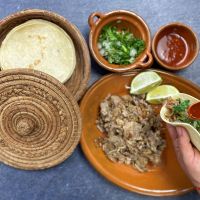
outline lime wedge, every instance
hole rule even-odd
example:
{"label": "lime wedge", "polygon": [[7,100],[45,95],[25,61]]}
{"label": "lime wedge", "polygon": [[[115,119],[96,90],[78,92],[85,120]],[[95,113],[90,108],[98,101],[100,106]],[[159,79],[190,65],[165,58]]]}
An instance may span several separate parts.
{"label": "lime wedge", "polygon": [[138,95],[139,94],[143,94],[148,92],[154,88],[155,87],[161,84],[162,80],[162,79],[157,73],[152,71],[147,71],[149,72],[143,72],[139,74],[132,80],[131,85],[130,93]]}
{"label": "lime wedge", "polygon": [[162,103],[165,100],[170,97],[176,96],[178,93],[179,95],[179,93],[178,89],[173,86],[169,85],[163,85],[159,86],[155,88],[148,93],[146,97],[146,101],[148,101],[150,103],[154,104],[158,104]]}

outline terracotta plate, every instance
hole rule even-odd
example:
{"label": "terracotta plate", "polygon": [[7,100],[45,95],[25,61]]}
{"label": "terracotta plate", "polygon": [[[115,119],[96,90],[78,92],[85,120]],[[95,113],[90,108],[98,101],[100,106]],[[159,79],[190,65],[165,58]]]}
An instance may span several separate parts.
{"label": "terracotta plate", "polygon": [[[121,164],[117,164],[110,161],[103,152],[102,150],[95,145],[94,140],[102,134],[96,127],[95,121],[96,121],[98,114],[100,102],[109,94],[123,95],[129,93],[125,86],[130,85],[132,78],[139,72],[131,72],[122,75],[116,74],[112,74],[104,77],[98,81],[88,90],[81,103],[81,110],[83,121],[83,128],[81,142],[82,148],[87,158],[96,169],[99,172],[106,178],[112,182],[125,189],[142,194],[156,196],[171,196],[185,193],[192,190],[192,184],[185,175],[177,162],[173,147],[166,128],[164,128],[163,133],[167,143],[167,147],[163,153],[162,158],[162,163],[157,167],[151,168],[149,172],[144,173],[140,173],[132,167]],[[163,79],[165,84],[170,84],[176,87],[182,92],[187,93],[195,97],[200,99],[200,88],[192,83],[180,77],[161,71],[157,71]]]}

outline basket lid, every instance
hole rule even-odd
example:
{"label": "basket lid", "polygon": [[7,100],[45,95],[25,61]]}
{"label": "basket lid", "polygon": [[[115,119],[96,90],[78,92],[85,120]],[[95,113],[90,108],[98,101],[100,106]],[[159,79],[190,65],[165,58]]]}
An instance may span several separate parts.
{"label": "basket lid", "polygon": [[54,78],[44,73],[29,69],[16,69],[12,70],[0,71],[0,161],[11,166],[18,168],[30,170],[42,169],[51,167],[60,163],[66,159],[72,153],[79,141],[81,133],[81,119],[78,104],[66,87]]}

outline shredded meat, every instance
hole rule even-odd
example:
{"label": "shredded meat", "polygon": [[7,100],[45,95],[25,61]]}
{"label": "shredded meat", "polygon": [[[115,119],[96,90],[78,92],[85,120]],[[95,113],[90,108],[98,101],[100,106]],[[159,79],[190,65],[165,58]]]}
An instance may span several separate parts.
{"label": "shredded meat", "polygon": [[111,161],[131,165],[141,172],[148,171],[147,163],[151,163],[156,166],[161,160],[161,155],[163,150],[165,146],[165,140],[161,136],[160,130],[161,126],[161,121],[158,115],[154,111],[151,105],[146,102],[142,96],[132,96],[128,95],[124,96],[118,96],[112,95],[103,100],[100,105],[100,112],[99,117],[97,121],[97,126],[101,132],[105,132],[106,136],[98,140],[98,144],[100,145],[107,156]]}
{"label": "shredded meat", "polygon": [[167,111],[165,114],[165,115],[169,120],[169,121],[173,122],[178,120],[177,119],[176,115],[174,115],[173,108],[174,106],[179,104],[178,100],[172,99],[173,98],[168,98],[166,102],[165,101],[166,105]]}

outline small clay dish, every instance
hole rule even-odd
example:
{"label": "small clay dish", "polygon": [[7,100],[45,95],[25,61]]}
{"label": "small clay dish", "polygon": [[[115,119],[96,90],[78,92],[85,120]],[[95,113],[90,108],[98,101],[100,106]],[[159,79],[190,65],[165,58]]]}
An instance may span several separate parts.
{"label": "small clay dish", "polygon": [[82,97],[86,90],[90,74],[90,60],[89,51],[86,43],[84,38],[81,33],[75,25],[70,23],[68,20],[61,16],[53,12],[52,12],[45,10],[33,9],[29,9],[31,10],[25,10],[12,14],[5,18],[0,21],[0,45],[8,33],[15,27],[29,20],[34,19],[41,19],[46,20],[52,22],[62,28],[71,38],[74,44],[75,48],[76,60],[76,64],[75,69],[71,77],[64,84],[69,90],[75,98],[78,101]]}
{"label": "small clay dish", "polygon": [[154,57],[161,66],[167,69],[177,71],[175,70],[180,70],[188,67],[194,61],[198,54],[199,50],[199,43],[198,38],[194,31],[189,27],[188,26],[178,22],[174,22],[176,23],[171,23],[160,28],[155,35],[152,42],[152,49]]}
{"label": "small clay dish", "polygon": [[[95,12],[93,13],[89,16],[88,21],[90,28],[89,41],[89,45],[92,55],[99,65],[108,70],[114,72],[123,72],[132,70],[136,68],[147,68],[151,66],[153,62],[153,58],[150,51],[151,47],[151,40],[149,28],[142,18],[136,14],[132,12],[124,10],[115,10],[117,11],[113,11],[103,14],[105,13]],[[116,27],[120,30],[123,29],[127,29],[134,34],[135,37],[143,39],[145,42],[146,47],[144,51],[138,56],[132,64],[128,65],[123,65],[111,64],[100,54],[97,43],[98,45],[99,36],[101,33],[103,27],[109,24]]]}

